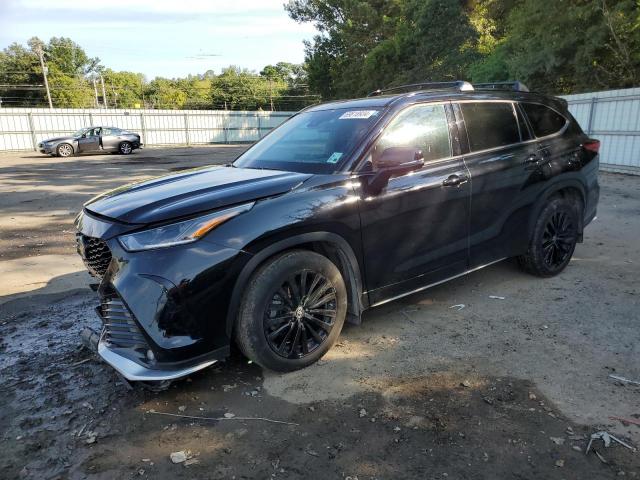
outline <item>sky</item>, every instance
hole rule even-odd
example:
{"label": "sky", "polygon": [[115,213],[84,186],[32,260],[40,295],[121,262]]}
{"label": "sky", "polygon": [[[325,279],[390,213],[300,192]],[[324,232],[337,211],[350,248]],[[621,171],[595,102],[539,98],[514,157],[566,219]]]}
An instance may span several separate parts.
{"label": "sky", "polygon": [[303,40],[312,38],[316,31],[311,24],[298,24],[289,18],[283,7],[284,0],[68,0],[0,0],[0,50],[15,42],[25,44],[30,37],[37,36],[46,41],[53,36],[69,37],[81,46],[90,57],[99,57],[103,65],[109,68],[144,73],[149,80],[159,76],[173,78],[213,70],[217,73],[226,66],[235,65],[258,72],[266,65],[281,61],[300,63],[304,60]]}

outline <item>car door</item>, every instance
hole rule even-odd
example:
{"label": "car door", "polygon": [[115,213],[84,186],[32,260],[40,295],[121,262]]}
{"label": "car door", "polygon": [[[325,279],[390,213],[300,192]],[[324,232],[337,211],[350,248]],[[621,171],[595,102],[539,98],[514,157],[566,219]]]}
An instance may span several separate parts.
{"label": "car door", "polygon": [[516,104],[510,101],[468,101],[453,106],[466,131],[466,136],[460,135],[468,143],[462,147],[467,152],[464,157],[471,176],[470,247],[470,266],[473,268],[522,253],[528,242],[528,221],[535,196],[532,192],[540,182],[537,158],[537,146]]}
{"label": "car door", "polygon": [[100,128],[99,127],[88,130],[81,138],[78,139],[78,144],[79,152],[83,153],[95,151],[99,150],[100,146]]}
{"label": "car door", "polygon": [[413,147],[423,152],[425,163],[421,169],[390,179],[381,192],[366,192],[366,181],[361,183],[361,197],[359,201],[364,262],[370,303],[374,305],[461,273],[466,270],[468,261],[468,233],[470,188],[467,170],[461,157],[457,156],[457,129],[448,102],[411,106],[400,112],[386,127],[370,152],[366,162],[375,171],[376,157],[389,147]]}
{"label": "car door", "polygon": [[119,136],[120,130],[109,127],[103,127],[101,133],[101,141],[102,147],[104,151],[114,152],[118,150],[119,140]]}

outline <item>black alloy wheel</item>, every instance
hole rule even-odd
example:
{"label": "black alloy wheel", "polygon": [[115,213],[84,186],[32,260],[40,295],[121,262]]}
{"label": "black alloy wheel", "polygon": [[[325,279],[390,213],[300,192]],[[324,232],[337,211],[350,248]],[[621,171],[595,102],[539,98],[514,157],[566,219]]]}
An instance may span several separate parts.
{"label": "black alloy wheel", "polygon": [[522,269],[531,274],[542,277],[550,277],[558,274],[567,266],[574,252],[579,236],[579,220],[582,214],[582,206],[580,202],[572,198],[554,197],[543,207],[534,226],[528,250],[525,254],[518,257],[518,262]]}
{"label": "black alloy wheel", "polygon": [[271,300],[264,313],[263,326],[268,345],[279,355],[288,359],[302,358],[313,352],[326,341],[334,325],[337,313],[336,290],[329,280],[321,274],[307,270],[303,270],[284,281],[273,294]]}
{"label": "black alloy wheel", "polygon": [[339,336],[347,314],[347,290],[343,276],[334,263],[322,254],[306,250],[291,250],[277,255],[264,262],[253,274],[245,289],[234,328],[234,338],[241,351],[250,359],[262,367],[281,372],[293,371],[311,365],[325,355]]}
{"label": "black alloy wheel", "polygon": [[545,228],[542,239],[542,247],[544,254],[544,263],[551,269],[556,269],[563,265],[567,259],[572,253],[577,239],[577,228],[569,214],[565,211],[557,211],[550,218]]}

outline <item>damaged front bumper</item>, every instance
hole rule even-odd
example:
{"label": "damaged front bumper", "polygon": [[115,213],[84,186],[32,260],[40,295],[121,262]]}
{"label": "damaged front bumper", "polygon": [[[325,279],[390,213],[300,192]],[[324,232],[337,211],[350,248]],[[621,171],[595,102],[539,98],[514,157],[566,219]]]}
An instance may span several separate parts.
{"label": "damaged front bumper", "polygon": [[129,381],[160,381],[171,380],[183,377],[210,366],[219,360],[208,360],[186,367],[174,369],[156,369],[144,367],[124,356],[117,353],[109,348],[105,342],[101,341],[98,344],[98,353],[101,358]]}
{"label": "damaged front bumper", "polygon": [[145,381],[150,382],[171,380],[183,377],[210,366],[226,356],[228,350],[222,349],[182,361],[172,362],[158,362],[145,333],[140,328],[127,307],[117,296],[103,298],[101,305],[95,309],[103,323],[103,328],[97,343],[97,352],[100,357],[129,381]]}
{"label": "damaged front bumper", "polygon": [[158,382],[183,377],[227,358],[230,352],[231,332],[227,316],[230,297],[240,270],[250,256],[246,252],[211,243],[205,238],[196,243],[148,251],[130,252],[123,249],[117,239],[129,226],[105,221],[83,213],[76,221],[78,228],[78,250],[90,273],[101,281],[96,287],[101,303],[95,310],[102,322],[102,331],[98,334],[97,354],[129,381]]}

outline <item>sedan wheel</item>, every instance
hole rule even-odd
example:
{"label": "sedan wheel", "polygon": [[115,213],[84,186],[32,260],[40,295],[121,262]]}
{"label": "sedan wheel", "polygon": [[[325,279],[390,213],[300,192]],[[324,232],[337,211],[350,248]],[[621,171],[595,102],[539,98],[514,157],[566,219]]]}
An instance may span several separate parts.
{"label": "sedan wheel", "polygon": [[68,157],[74,154],[73,148],[71,145],[64,143],[57,147],[57,152],[58,156],[63,157]]}
{"label": "sedan wheel", "polygon": [[124,155],[130,154],[132,151],[132,147],[131,143],[127,142],[122,142],[119,147],[119,152]]}

